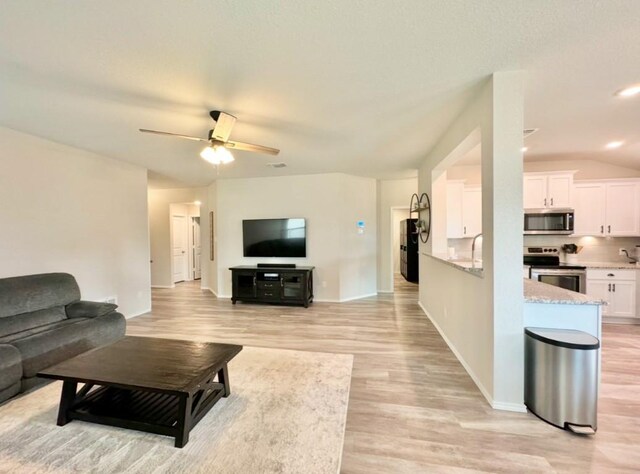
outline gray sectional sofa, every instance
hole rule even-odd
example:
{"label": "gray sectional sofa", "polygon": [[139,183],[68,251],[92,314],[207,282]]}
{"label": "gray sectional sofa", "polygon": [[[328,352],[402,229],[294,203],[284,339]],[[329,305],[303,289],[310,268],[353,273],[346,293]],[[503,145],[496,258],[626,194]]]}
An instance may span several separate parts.
{"label": "gray sectional sofa", "polygon": [[113,304],[81,301],[79,288],[74,276],[64,273],[49,273],[0,279],[0,402],[45,381],[36,377],[38,371],[93,348],[113,342],[124,336],[126,327],[124,316],[116,311],[117,306]]}

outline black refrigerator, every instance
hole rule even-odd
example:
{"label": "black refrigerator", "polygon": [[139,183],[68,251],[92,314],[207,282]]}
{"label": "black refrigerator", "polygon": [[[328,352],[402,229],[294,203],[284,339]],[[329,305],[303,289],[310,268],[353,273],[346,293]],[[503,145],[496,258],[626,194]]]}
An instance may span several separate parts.
{"label": "black refrigerator", "polygon": [[416,233],[416,227],[417,219],[407,219],[400,222],[400,268],[402,276],[408,281],[418,283],[419,279],[419,237]]}

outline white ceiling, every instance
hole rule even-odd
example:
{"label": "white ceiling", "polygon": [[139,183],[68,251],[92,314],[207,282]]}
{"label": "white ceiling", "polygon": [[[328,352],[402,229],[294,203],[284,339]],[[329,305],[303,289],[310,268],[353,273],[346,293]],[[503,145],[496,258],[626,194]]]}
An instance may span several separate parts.
{"label": "white ceiling", "polygon": [[[264,0],[194,1],[159,0],[57,2],[26,0],[0,3],[0,124],[8,127],[137,164],[182,183],[204,185],[220,177],[263,176],[340,171],[376,177],[410,176],[438,137],[492,71],[523,69],[528,71],[525,126],[541,128],[527,143],[531,157],[586,156],[640,168],[640,98],[625,100],[613,97],[613,91],[640,79],[640,0],[597,0],[403,1],[338,0],[278,2]],[[235,151],[236,161],[218,172],[198,157],[200,143],[140,134],[137,128],[151,128],[204,137],[212,124],[207,111],[218,108],[239,117],[230,139],[279,147],[283,152],[277,157]],[[626,147],[604,154],[602,145],[616,139],[626,139]],[[272,169],[265,164],[274,161],[286,161],[287,169]]]}

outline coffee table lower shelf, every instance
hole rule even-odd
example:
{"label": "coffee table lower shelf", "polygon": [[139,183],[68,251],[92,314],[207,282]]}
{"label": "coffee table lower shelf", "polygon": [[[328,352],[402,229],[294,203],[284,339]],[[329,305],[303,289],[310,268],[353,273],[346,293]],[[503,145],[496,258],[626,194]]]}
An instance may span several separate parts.
{"label": "coffee table lower shelf", "polygon": [[222,383],[211,382],[193,396],[187,393],[167,393],[87,384],[77,392],[77,382],[64,381],[57,424],[62,426],[73,420],[78,420],[175,437],[175,446],[181,448],[188,442],[189,432],[213,406],[221,398],[229,395],[228,386]]}

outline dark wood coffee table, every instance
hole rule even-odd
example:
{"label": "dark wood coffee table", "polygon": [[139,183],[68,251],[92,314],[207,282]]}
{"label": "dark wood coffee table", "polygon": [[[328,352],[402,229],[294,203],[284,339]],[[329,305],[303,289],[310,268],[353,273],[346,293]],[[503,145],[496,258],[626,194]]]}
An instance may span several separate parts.
{"label": "dark wood coffee table", "polygon": [[[75,419],[175,437],[175,446],[182,448],[188,441],[190,431],[204,416],[219,399],[230,395],[230,389],[227,363],[242,350],[242,346],[202,342],[127,336],[113,344],[92,350],[37,373],[39,377],[62,380],[63,384],[57,423],[60,427]],[[84,383],[83,387],[78,391],[78,383]]]}

